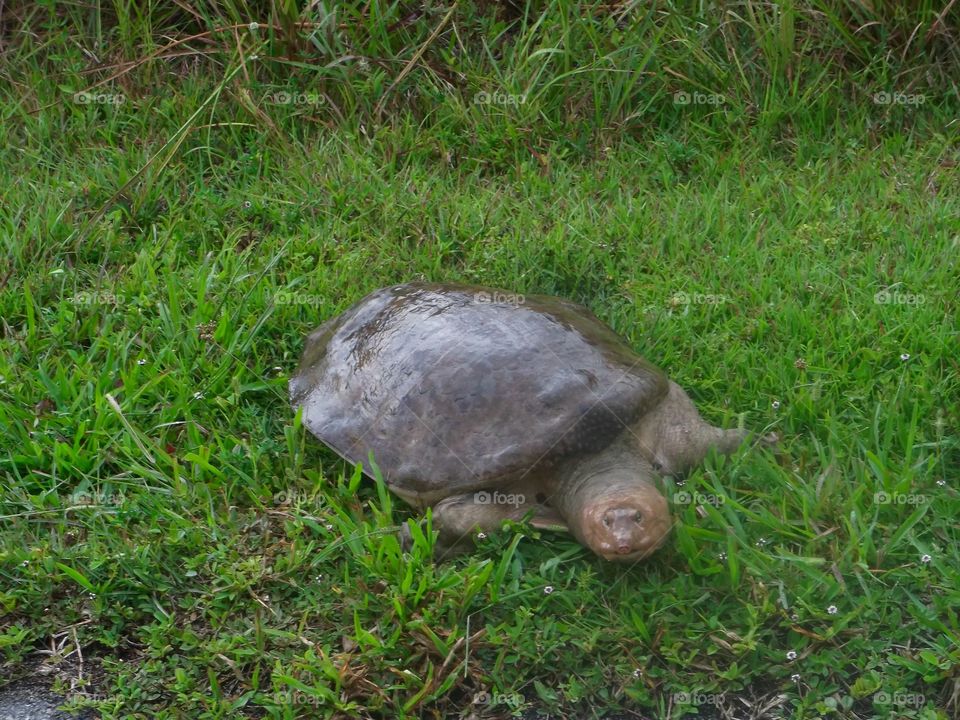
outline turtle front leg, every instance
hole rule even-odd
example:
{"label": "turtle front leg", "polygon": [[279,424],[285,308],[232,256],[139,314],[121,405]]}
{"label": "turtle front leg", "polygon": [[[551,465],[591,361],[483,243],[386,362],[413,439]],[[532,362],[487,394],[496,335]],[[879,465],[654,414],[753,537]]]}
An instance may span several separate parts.
{"label": "turtle front leg", "polygon": [[498,531],[505,520],[519,521],[532,512],[531,523],[534,527],[563,530],[567,528],[566,524],[553,508],[545,505],[529,502],[521,495],[501,492],[480,491],[447,497],[433,507],[433,528],[439,532],[435,545],[435,556],[440,560],[445,560],[470,551],[474,549],[477,533]]}
{"label": "turtle front leg", "polygon": [[[749,431],[741,428],[727,429],[715,427],[704,421],[690,398],[680,386],[671,381],[667,395],[659,405],[644,416],[632,429],[635,440],[644,456],[652,458],[655,469],[663,475],[679,475],[687,473],[702,462],[712,447],[722,454],[733,454],[750,435]],[[774,445],[779,438],[772,433],[760,439],[765,444]]]}

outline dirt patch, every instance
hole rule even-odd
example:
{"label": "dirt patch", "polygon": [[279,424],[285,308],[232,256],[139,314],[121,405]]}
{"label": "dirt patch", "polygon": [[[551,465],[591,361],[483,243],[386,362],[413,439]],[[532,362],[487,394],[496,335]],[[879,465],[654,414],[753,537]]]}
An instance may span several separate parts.
{"label": "dirt patch", "polygon": [[[15,667],[4,667],[0,681],[0,720],[95,720],[99,715],[90,709],[77,712],[67,712],[59,707],[69,699],[88,696],[92,692],[90,680],[90,668],[75,660],[64,658],[52,663],[49,658],[33,657]],[[52,688],[57,681],[67,694],[55,693]]]}

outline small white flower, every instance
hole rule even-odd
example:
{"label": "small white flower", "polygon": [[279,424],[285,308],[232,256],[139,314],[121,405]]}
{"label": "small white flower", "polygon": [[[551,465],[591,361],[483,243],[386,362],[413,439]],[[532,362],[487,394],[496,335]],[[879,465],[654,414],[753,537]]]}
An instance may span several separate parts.
{"label": "small white flower", "polygon": [[487,535],[483,532],[478,532],[477,534],[477,538],[478,540],[482,540],[486,539]]}
{"label": "small white flower", "polygon": [[334,529],[334,525],[332,524],[326,524],[325,527],[326,530],[331,531]]}
{"label": "small white flower", "polygon": [[932,559],[930,555],[928,554],[923,554],[921,557],[921,562],[925,564],[930,563]]}
{"label": "small white flower", "polygon": [[250,22],[248,26],[249,30],[253,32],[257,31],[259,28],[259,24],[256,22]]}
{"label": "small white flower", "polygon": [[797,613],[793,613],[791,616],[791,620],[795,622],[798,622],[799,620],[800,619],[798,614]]}
{"label": "small white flower", "polygon": [[25,567],[29,565],[29,561],[28,560],[24,560],[21,565]]}
{"label": "small white flower", "polygon": [[193,394],[193,399],[198,400],[202,399],[205,397],[203,393],[198,391]]}
{"label": "small white flower", "polygon": [[777,410],[779,409],[781,405],[780,401],[776,400],[771,403],[771,406],[773,410]]}
{"label": "small white flower", "polygon": [[324,575],[320,574],[316,576],[315,575],[314,580],[315,582],[319,582],[322,581]]}
{"label": "small white flower", "polygon": [[827,613],[831,615],[833,615],[837,614],[838,610],[838,608],[834,605],[830,605],[827,609]]}
{"label": "small white flower", "polygon": [[147,361],[146,359],[139,359],[137,362],[137,364],[141,366],[146,365]]}
{"label": "small white flower", "polygon": [[910,354],[908,353],[902,353],[900,356],[901,361],[905,362],[909,360],[910,358]]}
{"label": "small white flower", "polygon": [[799,682],[801,678],[800,674],[792,674],[791,676],[791,680],[796,683],[797,682]]}
{"label": "small white flower", "polygon": [[643,673],[643,671],[639,668],[633,670],[632,674],[633,678],[637,679],[641,677]]}
{"label": "small white flower", "polygon": [[243,207],[246,209],[248,209],[252,207],[252,202],[250,201],[244,201],[243,203]]}
{"label": "small white flower", "polygon": [[942,487],[946,485],[946,481],[942,479],[938,480],[937,479],[936,484],[941,487]]}
{"label": "small white flower", "polygon": [[718,555],[718,559],[721,561],[726,561],[727,559],[727,553],[721,551]]}
{"label": "small white flower", "polygon": [[757,547],[763,547],[769,542],[766,538],[760,537],[756,543],[755,543]]}
{"label": "small white flower", "polygon": [[551,594],[554,590],[553,586],[544,586],[544,594],[548,594],[547,595]]}
{"label": "small white flower", "polygon": [[786,653],[786,658],[788,661],[792,661],[796,659],[797,658],[797,654],[795,651],[791,650]]}

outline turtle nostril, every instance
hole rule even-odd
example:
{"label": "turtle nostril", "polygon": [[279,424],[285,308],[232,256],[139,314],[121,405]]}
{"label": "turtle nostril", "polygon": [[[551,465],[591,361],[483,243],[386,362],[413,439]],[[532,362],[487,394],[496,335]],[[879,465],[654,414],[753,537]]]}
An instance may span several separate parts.
{"label": "turtle nostril", "polygon": [[628,545],[622,544],[618,546],[618,553],[621,554],[628,554],[630,551],[630,546]]}

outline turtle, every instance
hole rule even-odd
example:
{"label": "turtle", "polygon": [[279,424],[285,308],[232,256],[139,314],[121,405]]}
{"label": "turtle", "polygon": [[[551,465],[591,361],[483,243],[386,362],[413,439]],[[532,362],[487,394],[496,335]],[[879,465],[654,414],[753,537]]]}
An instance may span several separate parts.
{"label": "turtle", "polygon": [[500,528],[504,520],[527,520],[535,527],[569,531],[582,544],[607,561],[634,561],[647,557],[665,542],[671,527],[669,506],[657,484],[663,475],[683,474],[701,462],[712,448],[729,455],[750,436],[745,428],[723,429],[705,423],[685,391],[582,305],[546,294],[527,296],[477,285],[413,282],[377,289],[309,334],[297,372],[289,382],[290,401],[308,430],[341,457],[373,476],[370,457],[390,490],[416,509],[431,508],[437,551],[443,559],[471,549],[478,534]]}

